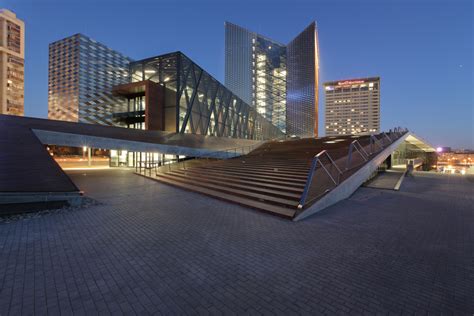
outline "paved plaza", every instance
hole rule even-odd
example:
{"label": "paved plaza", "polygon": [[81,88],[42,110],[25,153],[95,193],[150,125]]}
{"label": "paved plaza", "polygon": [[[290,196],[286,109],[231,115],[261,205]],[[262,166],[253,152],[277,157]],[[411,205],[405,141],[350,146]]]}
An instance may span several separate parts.
{"label": "paved plaza", "polygon": [[300,222],[293,222],[148,180],[125,170],[111,169],[104,170],[69,172],[76,185],[99,203],[84,208],[0,223],[0,315],[84,314],[204,314],[312,314],[413,313],[474,314],[474,177],[421,174],[405,179],[399,192],[361,187],[351,198]]}

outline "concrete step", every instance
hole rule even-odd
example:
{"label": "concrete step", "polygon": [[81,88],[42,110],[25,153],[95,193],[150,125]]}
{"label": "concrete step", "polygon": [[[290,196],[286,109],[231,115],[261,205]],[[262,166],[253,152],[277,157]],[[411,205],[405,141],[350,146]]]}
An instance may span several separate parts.
{"label": "concrete step", "polygon": [[301,195],[304,190],[304,185],[293,186],[293,184],[289,182],[265,181],[256,181],[255,178],[249,177],[244,179],[238,176],[224,175],[221,173],[211,173],[207,171],[203,171],[199,169],[192,168],[184,170],[184,169],[175,170],[175,172],[179,172],[189,174],[193,174],[199,177],[221,180],[221,179],[225,178],[225,182],[226,181],[233,183],[255,186],[264,188],[268,188],[285,191],[296,193]]}
{"label": "concrete step", "polygon": [[203,169],[199,168],[193,168],[185,170],[188,171],[201,174],[202,175],[210,175],[218,177],[222,177],[224,175],[227,179],[244,180],[251,183],[255,183],[257,185],[266,185],[271,184],[285,187],[288,189],[292,189],[297,190],[303,192],[305,184],[300,182],[286,181],[271,179],[262,178],[256,177],[246,174],[223,173],[218,171],[208,170]]}
{"label": "concrete step", "polygon": [[174,172],[166,173],[185,179],[191,179],[195,181],[200,181],[234,189],[236,189],[269,195],[277,197],[284,197],[289,199],[293,199],[298,201],[301,197],[301,192],[300,194],[289,192],[283,189],[273,189],[266,187],[261,187],[253,185],[235,183],[230,181],[226,178],[222,177],[218,179],[204,176],[198,174],[194,174],[189,172],[180,172],[172,171]]}
{"label": "concrete step", "polygon": [[197,180],[198,179],[183,178],[177,177],[174,175],[168,173],[166,174],[160,174],[155,177],[159,180],[162,179],[166,179],[178,182],[201,187],[216,191],[218,191],[249,199],[254,200],[261,202],[265,202],[270,204],[285,207],[294,208],[295,210],[298,205],[298,201],[291,199],[280,198],[264,194],[261,194],[237,189],[229,188]]}
{"label": "concrete step", "polygon": [[294,217],[296,213],[296,209],[294,209],[273,205],[247,198],[233,195],[218,191],[205,187],[188,183],[183,183],[172,179],[168,179],[163,177],[158,178],[156,177],[150,177],[139,174],[152,180],[175,186],[183,189],[196,192],[210,196],[216,198],[223,200],[229,201],[237,204],[256,209],[276,215],[290,219]]}
{"label": "concrete step", "polygon": [[225,174],[229,174],[233,175],[242,176],[247,175],[252,177],[253,178],[258,179],[282,181],[296,183],[294,184],[299,184],[304,186],[306,182],[306,179],[301,178],[297,178],[274,175],[263,174],[257,173],[251,173],[244,170],[231,170],[219,169],[219,170],[208,168],[199,168],[205,172],[217,172]]}
{"label": "concrete step", "polygon": [[271,164],[258,165],[251,163],[234,163],[232,164],[208,165],[209,167],[216,166],[231,168],[246,168],[254,170],[270,171],[274,171],[283,173],[294,174],[307,174],[310,167],[307,166],[301,167],[288,168],[283,166]]}
{"label": "concrete step", "polygon": [[295,179],[295,180],[299,179],[305,181],[307,177],[307,172],[292,173],[279,171],[278,169],[274,169],[270,168],[266,170],[255,168],[249,166],[239,167],[220,165],[218,166],[203,166],[202,168],[207,170],[212,169],[212,170],[233,171],[240,172],[255,175],[273,176],[277,176],[290,179]]}

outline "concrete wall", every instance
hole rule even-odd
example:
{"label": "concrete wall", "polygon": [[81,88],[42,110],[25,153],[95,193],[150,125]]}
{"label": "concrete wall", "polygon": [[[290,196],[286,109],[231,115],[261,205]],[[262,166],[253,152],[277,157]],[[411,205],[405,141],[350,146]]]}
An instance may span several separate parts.
{"label": "concrete wall", "polygon": [[408,137],[409,133],[407,133],[382,151],[351,176],[336,187],[308,208],[304,210],[294,218],[294,221],[298,221],[316,213],[338,202],[351,196],[370,176],[385,159],[392,154],[393,151]]}

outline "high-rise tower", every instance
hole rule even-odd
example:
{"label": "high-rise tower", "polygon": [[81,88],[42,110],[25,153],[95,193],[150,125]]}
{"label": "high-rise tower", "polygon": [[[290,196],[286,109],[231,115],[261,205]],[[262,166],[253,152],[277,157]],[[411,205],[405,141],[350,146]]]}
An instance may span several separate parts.
{"label": "high-rise tower", "polygon": [[1,9],[0,12],[0,114],[24,115],[24,39],[25,35],[24,26],[24,22],[16,17],[15,13],[5,9]]}
{"label": "high-rise tower", "polygon": [[324,83],[325,91],[325,126],[326,136],[332,136],[354,134],[371,134],[380,132],[380,77],[370,77],[372,78],[348,79]]}
{"label": "high-rise tower", "polygon": [[295,135],[305,137],[317,136],[318,108],[318,46],[316,24],[312,23],[300,34],[287,45],[283,44],[226,21],[225,28],[225,50],[226,54],[225,65],[225,84],[233,91],[281,130],[289,135]]}

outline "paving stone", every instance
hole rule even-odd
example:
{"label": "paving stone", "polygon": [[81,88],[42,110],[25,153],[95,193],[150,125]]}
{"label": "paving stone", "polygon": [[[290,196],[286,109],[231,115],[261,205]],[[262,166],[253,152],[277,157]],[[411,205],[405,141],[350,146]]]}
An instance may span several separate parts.
{"label": "paving stone", "polygon": [[76,210],[52,212],[13,220],[0,222],[0,315],[39,314],[180,314],[247,314],[251,315],[282,314],[427,314],[472,314],[474,307],[474,192],[474,178],[417,174],[406,178],[399,192],[361,188],[350,198],[301,222],[293,222],[148,180],[123,170],[76,172],[70,174],[76,184],[97,202]]}

